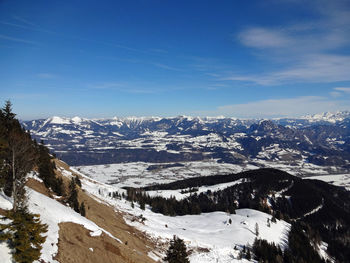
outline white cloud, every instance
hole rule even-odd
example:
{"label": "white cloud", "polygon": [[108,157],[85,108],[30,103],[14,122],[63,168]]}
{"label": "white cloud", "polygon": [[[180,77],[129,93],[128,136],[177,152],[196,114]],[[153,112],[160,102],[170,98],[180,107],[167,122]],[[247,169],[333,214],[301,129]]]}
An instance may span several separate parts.
{"label": "white cloud", "polygon": [[226,80],[249,82],[255,83],[261,85],[276,85],[286,83],[297,82],[320,83],[328,83],[340,81],[350,81],[350,76],[349,72],[350,66],[350,56],[324,55],[321,54],[317,55],[313,55],[305,56],[303,61],[288,68],[280,71],[270,72],[263,74],[256,74],[252,75],[248,74],[233,74],[219,79]]}
{"label": "white cloud", "polygon": [[337,87],[335,88],[334,89],[334,90],[343,92],[348,93],[350,93],[350,87]]}
{"label": "white cloud", "polygon": [[335,91],[331,91],[329,94],[333,97],[336,98],[341,97],[342,94],[339,92]]}
{"label": "white cloud", "polygon": [[[272,65],[277,66],[281,70],[268,70],[268,67],[264,67],[264,73],[248,73],[227,75],[223,80],[230,80],[256,83],[262,85],[275,85],[283,83],[303,82],[326,83],[341,81],[350,81],[350,75],[348,73],[350,66],[350,56],[342,52],[350,47],[350,13],[349,6],[345,1],[335,0],[333,1],[311,1],[306,5],[312,8],[314,12],[319,14],[314,19],[307,22],[299,22],[283,25],[278,25],[278,27],[251,27],[240,32],[237,37],[242,44],[253,49],[254,55],[258,55],[266,65]],[[295,4],[305,4],[297,0]]]}
{"label": "white cloud", "polygon": [[348,110],[350,109],[350,102],[348,101],[336,100],[318,96],[306,96],[302,97],[281,99],[273,99],[263,100],[239,104],[228,105],[220,106],[216,109],[212,111],[198,112],[196,113],[205,116],[216,116],[223,115],[228,117],[249,118],[263,118],[286,117],[293,117],[329,111]]}
{"label": "white cloud", "polygon": [[249,29],[244,31],[239,34],[239,40],[245,45],[250,47],[259,48],[277,48],[287,46],[288,46],[294,41],[280,31],[262,28],[251,28]]}

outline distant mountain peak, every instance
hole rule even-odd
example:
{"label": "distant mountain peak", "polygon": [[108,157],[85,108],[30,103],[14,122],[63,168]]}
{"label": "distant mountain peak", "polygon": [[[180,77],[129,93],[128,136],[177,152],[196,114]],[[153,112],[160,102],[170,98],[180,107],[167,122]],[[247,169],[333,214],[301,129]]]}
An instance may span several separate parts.
{"label": "distant mountain peak", "polygon": [[49,117],[48,122],[50,122],[52,124],[71,124],[70,119],[68,118],[63,118],[58,116],[54,116],[50,118]]}
{"label": "distant mountain peak", "polygon": [[350,112],[348,111],[339,111],[335,112],[327,112],[316,114],[308,115],[301,117],[301,119],[305,119],[311,122],[315,122],[324,121],[334,123],[342,121],[345,119],[350,118]]}

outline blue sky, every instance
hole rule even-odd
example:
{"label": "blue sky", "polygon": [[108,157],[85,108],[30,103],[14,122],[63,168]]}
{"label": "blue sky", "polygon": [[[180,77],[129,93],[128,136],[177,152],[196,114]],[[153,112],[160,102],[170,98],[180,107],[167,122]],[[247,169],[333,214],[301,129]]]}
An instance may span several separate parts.
{"label": "blue sky", "polygon": [[350,2],[346,0],[323,0],[205,1],[167,1],[163,0],[115,1],[30,1],[4,0],[0,3],[0,91],[2,102],[9,98],[13,102],[15,111],[21,119],[45,118],[54,115],[72,117],[77,115],[85,117],[140,116],[175,116],[180,115],[241,117],[239,118],[296,116],[315,113],[350,109]]}

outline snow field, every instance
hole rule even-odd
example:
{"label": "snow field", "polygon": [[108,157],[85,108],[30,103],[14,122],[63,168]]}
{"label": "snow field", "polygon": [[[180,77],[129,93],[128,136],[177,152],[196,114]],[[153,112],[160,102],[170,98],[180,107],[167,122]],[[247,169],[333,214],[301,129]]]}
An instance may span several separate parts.
{"label": "snow field", "polygon": [[[246,244],[252,245],[256,237],[255,232],[255,225],[258,224],[260,238],[280,245],[282,249],[286,248],[290,224],[278,219],[276,223],[270,222],[269,228],[266,220],[271,219],[271,215],[258,211],[250,209],[240,209],[236,210],[236,214],[229,214],[222,212],[203,213],[199,215],[189,215],[172,217],[152,212],[147,204],[145,210],[141,210],[138,204],[134,204],[134,208],[131,207],[131,203],[123,199],[121,200],[108,197],[109,193],[115,191],[121,191],[118,187],[101,183],[97,183],[85,176],[82,180],[83,189],[94,195],[96,199],[111,205],[120,211],[124,211],[126,214],[124,218],[127,223],[146,233],[151,239],[156,240],[158,244],[167,243],[175,234],[183,239],[189,249],[193,250],[190,259],[191,263],[238,262],[249,262],[245,260],[238,260],[239,250]],[[149,256],[154,259],[161,259],[164,255],[164,247],[156,251],[150,252]],[[146,219],[143,223],[139,219],[141,214]],[[237,250],[233,249],[236,245]],[[228,222],[231,218],[231,224]]]}

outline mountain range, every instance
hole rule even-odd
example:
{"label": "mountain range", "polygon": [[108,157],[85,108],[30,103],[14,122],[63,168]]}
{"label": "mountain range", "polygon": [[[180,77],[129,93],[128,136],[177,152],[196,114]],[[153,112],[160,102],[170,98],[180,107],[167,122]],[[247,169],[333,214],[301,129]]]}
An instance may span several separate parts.
{"label": "mountain range", "polygon": [[286,118],[266,120],[258,119],[242,119],[218,117],[208,117],[204,118],[183,116],[162,118],[158,117],[95,119],[89,119],[77,117],[71,118],[54,117],[43,119],[21,122],[36,140],[44,142],[57,156],[71,165],[88,165],[131,162],[166,163],[177,162],[215,160],[219,163],[246,164],[252,164],[258,167],[265,167],[269,163],[277,163],[298,167],[307,164],[325,167],[334,172],[344,172],[350,170],[350,112],[343,112],[317,114],[298,118]]}

